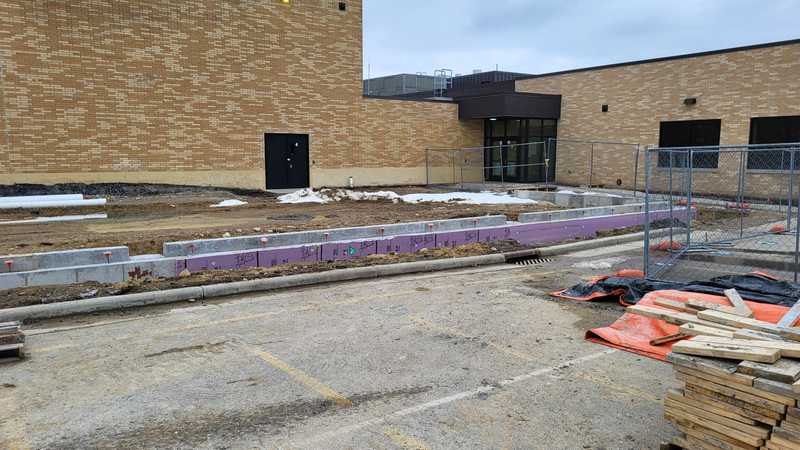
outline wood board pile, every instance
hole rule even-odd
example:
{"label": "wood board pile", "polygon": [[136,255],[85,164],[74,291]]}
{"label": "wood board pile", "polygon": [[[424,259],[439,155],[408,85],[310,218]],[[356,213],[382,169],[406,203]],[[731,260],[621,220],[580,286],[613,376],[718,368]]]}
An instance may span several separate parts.
{"label": "wood board pile", "polygon": [[0,363],[20,360],[24,358],[24,347],[25,337],[19,322],[6,322],[0,324]]}
{"label": "wood board pile", "polygon": [[671,310],[642,306],[629,307],[628,312],[662,320],[680,326],[678,334],[651,341],[651,346],[676,341],[666,359],[673,366],[677,379],[684,383],[684,388],[669,391],[664,403],[664,417],[677,424],[681,435],[674,437],[667,447],[694,450],[722,449],[729,450],[777,450],[800,449],[800,411],[797,402],[800,397],[800,328],[791,327],[800,316],[800,301],[776,324],[756,320],[753,313],[735,292],[725,292],[733,306],[688,299],[685,303],[659,298],[654,304]]}

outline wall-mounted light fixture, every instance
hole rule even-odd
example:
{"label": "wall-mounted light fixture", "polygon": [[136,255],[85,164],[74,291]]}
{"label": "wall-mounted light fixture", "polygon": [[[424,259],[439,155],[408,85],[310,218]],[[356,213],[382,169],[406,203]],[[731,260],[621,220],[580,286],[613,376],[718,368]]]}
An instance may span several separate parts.
{"label": "wall-mounted light fixture", "polygon": [[602,105],[602,112],[608,112],[609,108],[609,106],[607,105]]}
{"label": "wall-mounted light fixture", "polygon": [[686,105],[692,105],[697,103],[697,102],[696,98],[686,98],[683,103]]}
{"label": "wall-mounted light fixture", "polygon": [[284,5],[285,4],[289,4],[290,2],[290,0],[283,0]]}
{"label": "wall-mounted light fixture", "polygon": [[492,121],[496,121],[498,119],[494,118],[491,118],[488,120]]}

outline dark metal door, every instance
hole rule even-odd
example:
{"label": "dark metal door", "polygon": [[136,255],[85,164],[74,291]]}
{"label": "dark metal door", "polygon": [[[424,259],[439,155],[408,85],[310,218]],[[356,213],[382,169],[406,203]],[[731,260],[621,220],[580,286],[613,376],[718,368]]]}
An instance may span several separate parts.
{"label": "dark metal door", "polygon": [[266,189],[304,188],[309,186],[308,141],[308,135],[282,134],[265,134]]}

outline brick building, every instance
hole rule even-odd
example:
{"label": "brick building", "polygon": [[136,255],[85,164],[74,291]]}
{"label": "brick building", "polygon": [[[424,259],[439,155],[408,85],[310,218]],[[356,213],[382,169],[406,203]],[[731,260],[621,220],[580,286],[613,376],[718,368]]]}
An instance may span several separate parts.
{"label": "brick building", "polygon": [[[755,119],[773,118],[755,125],[785,129],[787,138],[795,139],[800,113],[800,41],[796,41],[632,63],[453,87],[444,100],[427,100],[428,94],[376,98],[362,95],[362,1],[280,0],[221,2],[209,0],[131,0],[101,1],[0,0],[0,183],[122,182],[209,185],[249,188],[347,185],[352,176],[356,185],[422,183],[451,168],[445,164],[425,174],[425,148],[473,147],[544,140],[552,137],[658,145],[665,132],[681,143],[712,142],[715,129],[720,144],[752,142]],[[577,184],[586,182],[586,151],[560,146],[550,170],[558,182]],[[621,179],[625,187],[631,184],[633,156],[615,153],[603,159],[605,167],[596,169],[599,184]],[[535,146],[514,154],[517,161],[542,161],[542,150]],[[517,174],[518,181],[541,181],[545,171]]]}

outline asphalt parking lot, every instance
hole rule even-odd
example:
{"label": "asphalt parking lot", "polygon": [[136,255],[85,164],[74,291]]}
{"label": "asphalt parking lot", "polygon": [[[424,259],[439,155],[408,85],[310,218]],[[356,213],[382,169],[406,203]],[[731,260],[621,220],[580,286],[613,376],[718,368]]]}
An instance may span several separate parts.
{"label": "asphalt parking lot", "polygon": [[[621,268],[635,268],[635,249],[629,245],[527,266],[504,265],[352,282],[225,299],[40,322],[26,328],[28,359],[0,367],[0,430],[6,448],[335,448],[372,449],[431,448],[652,449],[675,434],[675,426],[663,419],[661,399],[678,383],[665,363],[584,341],[587,328],[609,325],[624,311],[622,305],[585,303],[550,298],[544,293]],[[611,260],[610,268],[573,267],[580,262]]]}

